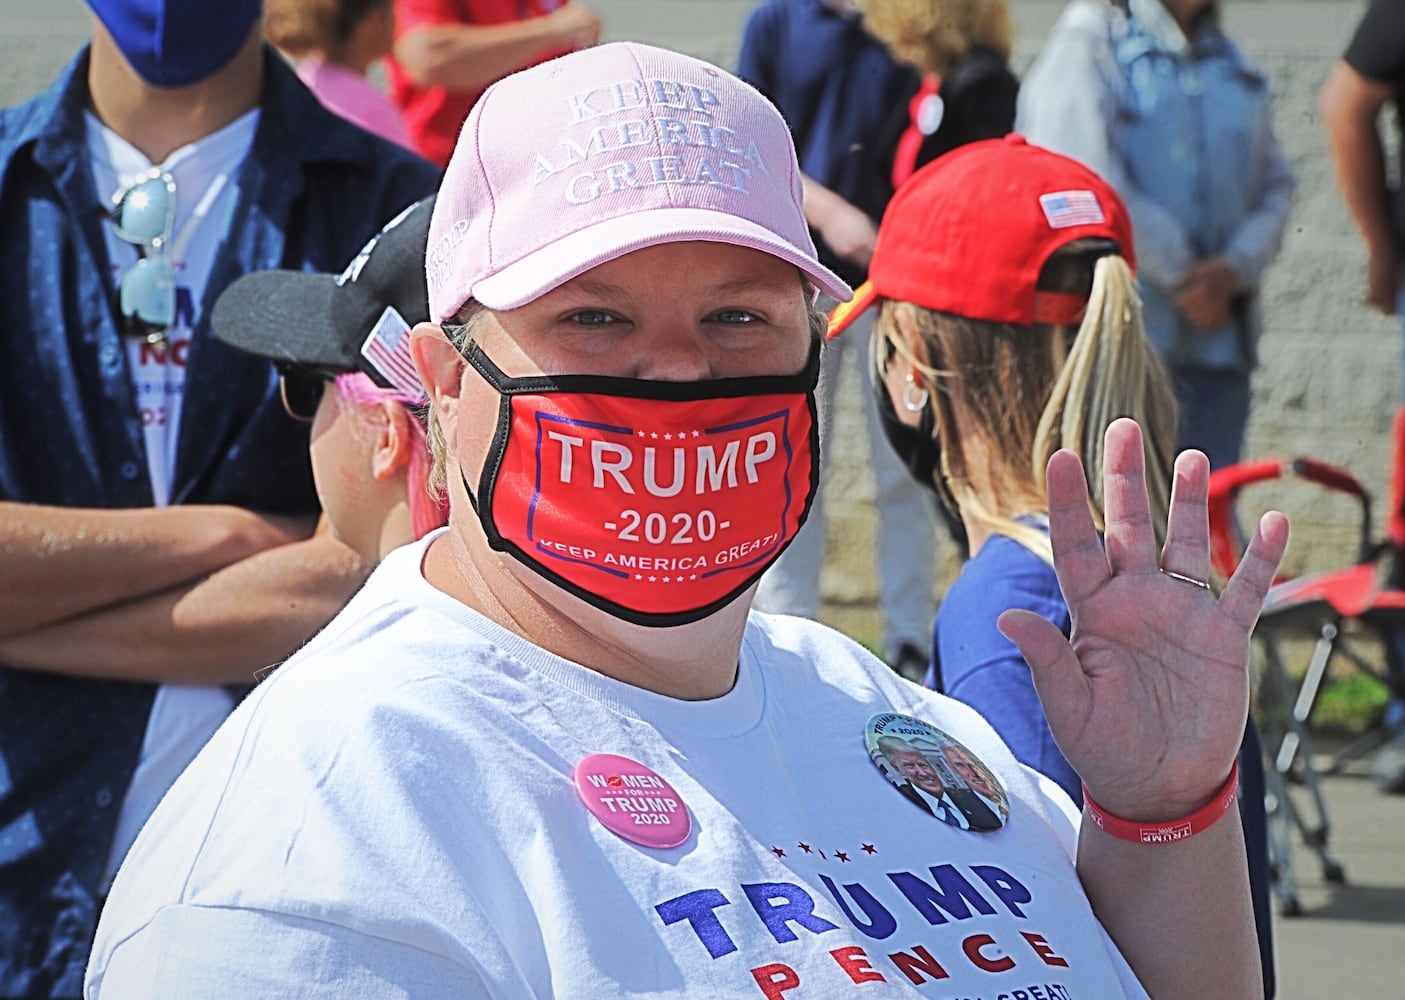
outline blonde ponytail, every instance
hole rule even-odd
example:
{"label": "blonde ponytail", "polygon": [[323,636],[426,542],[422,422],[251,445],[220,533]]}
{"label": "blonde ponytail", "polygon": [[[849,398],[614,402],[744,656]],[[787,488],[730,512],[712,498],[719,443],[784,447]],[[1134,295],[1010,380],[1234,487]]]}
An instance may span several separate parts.
{"label": "blonde ponytail", "polygon": [[[1059,448],[1069,448],[1081,456],[1087,468],[1100,472],[1104,467],[1103,435],[1109,423],[1120,417],[1132,417],[1142,426],[1152,521],[1162,541],[1170,496],[1177,409],[1169,378],[1143,329],[1141,309],[1134,276],[1126,261],[1118,256],[1102,256],[1095,264],[1092,289],[1085,315],[1039,420],[1032,457],[1033,471],[1042,485],[1048,458]],[[1093,512],[1100,531],[1104,526],[1104,501],[1100,474],[1090,483]]]}
{"label": "blonde ponytail", "polygon": [[1105,461],[1103,435],[1110,422],[1123,415],[1137,420],[1143,430],[1152,519],[1162,539],[1169,502],[1177,410],[1170,382],[1144,331],[1133,272],[1122,257],[1105,254],[1092,266],[1091,289],[1083,320],[1076,332],[1069,326],[1023,327],[972,320],[900,302],[884,302],[875,330],[870,363],[878,379],[892,363],[917,370],[929,392],[941,456],[940,475],[963,520],[1011,539],[1052,565],[1052,549],[1044,527],[1048,506],[1046,472],[1048,458],[1061,447],[1078,454],[1091,476],[1090,508],[1100,532],[1106,526],[1101,481]]}

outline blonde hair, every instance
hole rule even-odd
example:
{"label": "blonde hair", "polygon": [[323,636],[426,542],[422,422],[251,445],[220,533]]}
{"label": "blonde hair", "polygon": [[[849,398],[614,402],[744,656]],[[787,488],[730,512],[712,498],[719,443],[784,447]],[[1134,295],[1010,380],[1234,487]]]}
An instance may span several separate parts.
{"label": "blonde hair", "polygon": [[[431,455],[431,464],[427,480],[427,488],[433,497],[446,497],[447,479],[447,441],[435,407],[431,398],[427,414],[427,440]],[[486,308],[470,299],[460,309],[451,321],[441,324],[441,328],[452,345],[462,354],[469,341],[473,339],[473,331],[487,314]]]}
{"label": "blonde hair", "polygon": [[860,0],[865,28],[885,44],[897,58],[931,74],[942,76],[975,45],[986,46],[1008,61],[1012,48],[1012,31],[1007,0]]}
{"label": "blonde hair", "polygon": [[[872,342],[872,360],[880,379],[894,358],[919,371],[935,412],[935,434],[941,451],[940,484],[964,517],[996,534],[1011,538],[1052,565],[1052,552],[1047,533],[1019,518],[1048,514],[1046,463],[1056,450],[1067,447],[1082,459],[1090,481],[1090,506],[1099,531],[1105,527],[1102,487],[1105,429],[1116,417],[1132,417],[1142,426],[1153,523],[1162,541],[1169,504],[1177,412],[1170,380],[1144,331],[1134,275],[1124,259],[1111,254],[1096,259],[1088,305],[1080,326],[1019,326],[973,320],[890,300],[883,305]],[[916,351],[908,349],[907,333],[916,334]]]}
{"label": "blonde hair", "polygon": [[[428,411],[427,434],[432,460],[427,482],[431,496],[443,496],[447,485],[447,442],[432,401]],[[470,299],[450,321],[442,324],[445,335],[457,350],[463,352],[477,325],[487,314],[486,308]],[[808,306],[807,316],[811,338],[823,343],[828,326],[828,314],[818,306],[814,293],[815,289],[808,278],[802,278],[802,288]]]}

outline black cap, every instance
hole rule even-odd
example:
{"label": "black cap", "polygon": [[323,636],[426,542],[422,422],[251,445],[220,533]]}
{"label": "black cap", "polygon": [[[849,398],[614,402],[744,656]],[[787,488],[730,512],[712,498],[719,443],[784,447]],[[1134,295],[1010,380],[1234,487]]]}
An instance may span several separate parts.
{"label": "black cap", "polygon": [[423,394],[408,354],[408,329],[429,318],[425,269],[425,258],[433,195],[410,206],[384,226],[363,248],[340,275],[286,270],[272,270],[246,274],[229,285],[217,298],[210,322],[215,338],[235,347],[266,358],[281,366],[289,365],[331,373],[364,372],[380,385],[417,397]]}

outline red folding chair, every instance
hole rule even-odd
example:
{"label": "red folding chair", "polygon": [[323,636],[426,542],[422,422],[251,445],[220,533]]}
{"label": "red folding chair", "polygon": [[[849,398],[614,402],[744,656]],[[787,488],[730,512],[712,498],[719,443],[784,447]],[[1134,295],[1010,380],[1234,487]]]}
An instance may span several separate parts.
{"label": "red folding chair", "polygon": [[[1345,873],[1328,851],[1330,821],[1319,778],[1386,741],[1392,732],[1380,725],[1319,767],[1307,723],[1323,682],[1339,664],[1380,677],[1398,697],[1405,698],[1401,647],[1405,642],[1405,461],[1405,406],[1396,414],[1393,436],[1395,451],[1391,483],[1392,507],[1384,540],[1374,539],[1371,495],[1347,470],[1312,458],[1252,460],[1213,472],[1210,484],[1211,561],[1217,574],[1225,578],[1235,569],[1245,542],[1234,515],[1235,502],[1246,488],[1265,482],[1291,479],[1350,498],[1360,511],[1356,549],[1346,566],[1277,580],[1270,590],[1253,639],[1261,666],[1258,719],[1264,737],[1273,888],[1281,913],[1300,913],[1289,847],[1294,831],[1318,857],[1325,880],[1342,881]],[[1285,669],[1283,651],[1289,639],[1311,639],[1312,651],[1299,681]],[[1289,787],[1302,788],[1308,801],[1297,802]]]}

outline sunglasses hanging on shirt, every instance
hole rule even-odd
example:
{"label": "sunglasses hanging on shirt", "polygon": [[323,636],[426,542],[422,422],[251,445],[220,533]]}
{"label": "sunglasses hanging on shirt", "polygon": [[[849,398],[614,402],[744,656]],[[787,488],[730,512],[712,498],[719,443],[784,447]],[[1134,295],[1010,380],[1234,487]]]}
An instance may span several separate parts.
{"label": "sunglasses hanging on shirt", "polygon": [[185,244],[211,209],[228,179],[228,174],[222,173],[215,177],[178,235],[173,235],[176,216],[176,187],[172,175],[159,167],[153,167],[116,193],[108,216],[118,237],[136,247],[139,259],[122,274],[118,282],[118,303],[125,336],[155,344],[165,344],[177,317],[177,294],[175,276],[175,261],[181,258]]}
{"label": "sunglasses hanging on shirt", "polygon": [[170,174],[155,168],[117,193],[109,217],[119,238],[136,246],[139,259],[123,273],[118,283],[118,297],[124,335],[152,343],[163,343],[175,321],[176,296],[173,266],[167,254],[175,219],[175,184]]}

